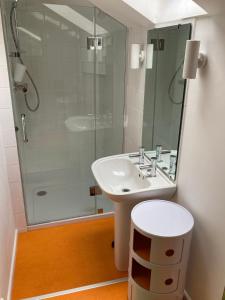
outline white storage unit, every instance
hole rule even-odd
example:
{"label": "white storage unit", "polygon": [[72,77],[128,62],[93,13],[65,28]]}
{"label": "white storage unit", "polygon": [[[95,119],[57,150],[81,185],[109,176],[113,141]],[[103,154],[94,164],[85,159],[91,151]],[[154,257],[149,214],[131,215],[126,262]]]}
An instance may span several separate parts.
{"label": "white storage unit", "polygon": [[149,200],[136,205],[132,211],[131,216],[131,230],[130,247],[129,270],[129,289],[128,296],[129,300],[182,300],[184,295],[185,279],[193,226],[194,226],[194,220],[191,214],[183,207],[173,202],[162,200]]}

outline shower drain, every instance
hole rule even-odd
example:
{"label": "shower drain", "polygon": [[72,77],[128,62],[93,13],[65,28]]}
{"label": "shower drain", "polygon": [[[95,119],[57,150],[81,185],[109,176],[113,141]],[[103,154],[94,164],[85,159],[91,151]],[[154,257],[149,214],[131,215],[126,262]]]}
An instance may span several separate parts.
{"label": "shower drain", "polygon": [[38,196],[44,196],[48,193],[45,191],[39,191],[35,194]]}
{"label": "shower drain", "polygon": [[122,191],[122,192],[126,193],[124,192],[130,192],[130,189],[126,188],[123,188]]}

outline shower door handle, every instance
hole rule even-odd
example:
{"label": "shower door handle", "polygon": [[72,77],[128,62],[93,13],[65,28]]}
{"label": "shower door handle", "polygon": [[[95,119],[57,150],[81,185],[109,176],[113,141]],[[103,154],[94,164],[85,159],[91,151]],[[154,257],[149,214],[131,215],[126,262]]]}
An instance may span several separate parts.
{"label": "shower door handle", "polygon": [[25,114],[21,114],[22,129],[23,138],[23,142],[26,143],[28,143],[28,141],[26,129],[26,116]]}

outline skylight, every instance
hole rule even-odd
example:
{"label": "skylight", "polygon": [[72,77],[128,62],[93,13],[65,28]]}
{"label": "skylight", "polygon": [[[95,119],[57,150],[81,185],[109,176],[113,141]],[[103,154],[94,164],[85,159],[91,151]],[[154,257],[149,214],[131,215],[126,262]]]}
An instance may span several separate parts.
{"label": "skylight", "polygon": [[[44,3],[45,6],[68,21],[72,23],[77,26],[91,35],[95,34],[94,33],[94,27],[93,22],[88,19],[74,10],[70,7],[66,5],[52,4],[50,4]],[[101,35],[102,34],[106,34],[107,32],[104,28],[98,25],[96,25],[96,32]]]}
{"label": "skylight", "polygon": [[152,22],[156,24],[161,23],[193,17],[207,14],[207,12],[192,0],[135,0],[122,0],[127,4],[147,18]]}

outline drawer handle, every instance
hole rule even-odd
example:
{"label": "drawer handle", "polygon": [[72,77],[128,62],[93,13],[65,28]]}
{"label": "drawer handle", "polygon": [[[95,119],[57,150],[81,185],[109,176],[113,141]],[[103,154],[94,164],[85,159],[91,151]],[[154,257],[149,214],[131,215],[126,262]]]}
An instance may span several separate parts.
{"label": "drawer handle", "polygon": [[171,285],[173,283],[173,279],[171,278],[165,280],[165,285]]}
{"label": "drawer handle", "polygon": [[174,255],[175,251],[173,249],[169,249],[165,252],[166,256],[170,257]]}

